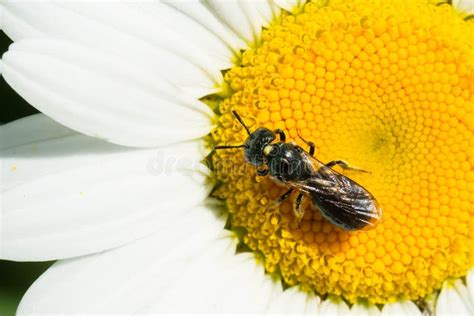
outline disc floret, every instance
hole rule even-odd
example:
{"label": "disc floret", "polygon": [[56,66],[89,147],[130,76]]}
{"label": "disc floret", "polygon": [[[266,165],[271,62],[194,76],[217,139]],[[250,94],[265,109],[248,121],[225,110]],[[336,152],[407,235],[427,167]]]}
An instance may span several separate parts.
{"label": "disc floret", "polygon": [[263,31],[260,46],[244,52],[239,63],[224,75],[232,93],[220,101],[216,111],[221,115],[211,140],[216,144],[242,144],[247,135],[232,117],[231,110],[239,111],[252,131],[261,125],[271,130],[280,128],[286,131],[289,139],[305,147],[297,133],[316,144],[316,156],[324,162],[340,158],[372,173],[368,174],[346,174],[361,183],[374,194],[384,209],[383,221],[374,230],[349,233],[333,226],[308,204],[300,226],[293,217],[291,200],[274,209],[271,203],[286,190],[268,179],[255,176],[255,169],[245,166],[242,151],[219,151],[213,157],[220,186],[214,194],[226,201],[230,213],[232,229],[244,230],[242,242],[250,249],[263,255],[266,270],[271,273],[278,272],[288,285],[301,284],[304,289],[343,296],[351,302],[364,297],[375,303],[384,303],[403,298],[414,300],[424,297],[438,289],[447,278],[464,276],[474,264],[474,137],[473,56],[474,22],[465,21],[448,5],[438,6],[422,1],[352,1],[309,2],[298,14],[283,13],[282,19]]}

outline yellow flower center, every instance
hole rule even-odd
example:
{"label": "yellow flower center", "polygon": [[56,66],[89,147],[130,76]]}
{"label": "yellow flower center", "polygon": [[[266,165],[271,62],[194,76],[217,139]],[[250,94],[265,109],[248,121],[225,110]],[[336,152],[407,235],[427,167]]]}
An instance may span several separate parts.
{"label": "yellow flower center", "polygon": [[440,287],[446,278],[463,276],[474,263],[474,93],[474,52],[474,21],[465,21],[448,5],[437,6],[421,0],[341,0],[311,2],[295,13],[285,13],[267,29],[263,30],[258,46],[244,51],[237,65],[224,74],[229,94],[217,99],[216,111],[219,117],[211,137],[213,145],[234,145],[243,143],[248,136],[229,111],[237,110],[252,131],[261,126],[273,129],[281,128],[287,133],[288,139],[307,149],[297,133],[316,144],[316,157],[323,162],[341,159],[358,168],[369,170],[370,174],[345,171],[345,175],[359,182],[374,195],[383,209],[383,218],[375,229],[352,232],[341,230],[323,218],[307,198],[304,204],[305,214],[299,226],[292,212],[294,196],[275,209],[272,202],[287,190],[267,177],[256,177],[254,168],[244,162],[242,149],[217,151],[212,157],[219,184],[214,195],[226,201],[230,214],[230,228],[241,233],[243,245],[261,255],[267,272],[280,274],[287,285],[300,284],[304,290],[340,295],[352,303],[363,297],[374,303],[384,303],[403,298],[412,300],[424,297]]}

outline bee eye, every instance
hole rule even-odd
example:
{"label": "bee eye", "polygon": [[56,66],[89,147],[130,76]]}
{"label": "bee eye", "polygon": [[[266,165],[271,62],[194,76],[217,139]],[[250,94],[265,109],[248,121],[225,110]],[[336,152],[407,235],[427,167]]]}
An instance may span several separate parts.
{"label": "bee eye", "polygon": [[276,156],[278,153],[278,148],[277,148],[274,146],[272,146],[270,153],[271,156]]}

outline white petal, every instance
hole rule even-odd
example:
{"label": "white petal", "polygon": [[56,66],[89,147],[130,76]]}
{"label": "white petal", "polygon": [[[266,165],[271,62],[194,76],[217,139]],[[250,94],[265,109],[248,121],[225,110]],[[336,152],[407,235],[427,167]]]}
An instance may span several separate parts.
{"label": "white petal", "polygon": [[[169,226],[180,213],[204,200],[210,190],[206,175],[201,170],[190,171],[195,168],[202,168],[199,162],[205,154],[202,142],[192,142],[165,148],[141,150],[118,146],[76,133],[62,127],[40,114],[1,127],[1,141],[7,145],[0,153],[2,171],[1,198],[2,237],[0,247],[0,258],[20,261],[47,260],[82,255],[118,246]],[[18,134],[17,144],[12,140]]]}
{"label": "white petal", "polygon": [[308,294],[307,298],[306,305],[305,315],[313,315],[316,313],[317,313],[319,305],[320,305],[321,301],[320,297],[313,294]]}
{"label": "white petal", "polygon": [[16,41],[23,38],[50,36],[79,42],[103,51],[121,56],[126,59],[134,60],[140,67],[152,69],[155,73],[160,73],[172,82],[196,92],[196,98],[214,92],[216,87],[222,80],[220,69],[228,66],[232,52],[222,40],[204,27],[197,21],[168,6],[158,2],[108,2],[104,3],[75,1],[69,2],[40,2],[6,1],[1,4],[5,7],[3,28],[6,34]]}
{"label": "white petal", "polygon": [[343,300],[338,297],[334,296],[328,296],[319,306],[319,314],[322,315],[346,315],[350,313],[350,310],[348,306]]}
{"label": "white petal", "polygon": [[196,100],[181,96],[179,91],[149,69],[138,67],[131,61],[97,51],[93,48],[61,40],[32,39],[14,43],[3,57],[2,75],[13,88],[31,104],[60,123],[87,135],[101,138],[121,145],[149,147],[175,143],[181,141],[198,138],[209,133],[211,128],[210,117],[211,113],[206,105]]}
{"label": "white petal", "polygon": [[260,30],[256,30],[253,25],[247,12],[244,8],[244,2],[234,0],[232,1],[211,0],[207,0],[207,3],[210,9],[220,20],[243,39],[248,42],[254,41]]}
{"label": "white petal", "polygon": [[466,282],[467,288],[469,292],[471,304],[474,306],[474,269],[471,269],[468,273],[466,277]]}
{"label": "white petal", "polygon": [[380,310],[375,306],[376,305],[365,303],[358,302],[352,306],[351,309],[351,315],[367,315],[374,316],[379,315],[381,314]]}
{"label": "white petal", "polygon": [[462,284],[462,280],[458,279],[454,281],[449,280],[444,283],[441,293],[439,294],[436,306],[436,315],[470,315],[474,314],[474,310],[469,292],[466,286]]}
{"label": "white petal", "polygon": [[74,131],[64,126],[41,114],[36,114],[15,121],[0,127],[0,150],[32,144],[36,142],[41,142],[45,140],[66,137],[78,134]]}
{"label": "white petal", "polygon": [[424,300],[424,304],[423,304],[425,309],[423,312],[423,314],[432,313],[432,314],[436,312],[436,303],[439,293],[437,292],[432,292],[432,293],[426,296],[423,300]]}
{"label": "white petal", "polygon": [[87,257],[63,261],[56,264],[37,280],[24,297],[19,309],[19,314],[33,313],[120,313],[193,312],[221,312],[262,311],[266,305],[273,286],[264,275],[261,267],[247,255],[234,255],[236,242],[223,235],[223,221],[217,220],[208,208],[198,208],[189,212],[178,221],[172,223],[154,235],[118,249]]}
{"label": "white petal", "polygon": [[209,72],[217,82],[222,80],[220,70],[229,65],[232,52],[225,43],[206,29],[200,24],[173,8],[161,2],[142,1],[138,2],[98,2],[88,3],[66,2],[62,1],[56,5],[88,17],[105,25],[111,26],[116,29],[157,46],[168,50],[190,61]]}
{"label": "white petal", "polygon": [[268,307],[265,312],[269,314],[297,314],[302,315],[308,312],[308,314],[315,314],[317,310],[318,301],[315,297],[304,292],[300,290],[298,286],[296,286],[285,290],[283,293],[280,289],[276,289],[271,299]]}
{"label": "white petal", "polygon": [[384,305],[381,315],[395,315],[420,316],[422,315],[420,311],[416,305],[413,302],[409,301],[400,301],[398,302],[392,303]]}
{"label": "white petal", "polygon": [[[253,255],[245,254],[234,255],[235,251],[235,245],[223,240],[219,242],[228,250],[224,252],[215,247],[212,252],[208,252],[193,264],[192,268],[181,274],[179,279],[166,294],[155,302],[143,312],[147,313],[184,311],[189,312],[231,312],[235,313],[252,312],[262,312],[270,300],[270,296],[274,289],[281,291],[281,285],[273,283],[270,278],[264,275],[262,267],[258,265]],[[183,297],[186,298],[186,303],[190,306],[183,308]]]}
{"label": "white petal", "polygon": [[297,6],[302,5],[300,4],[306,1],[296,0],[273,0],[278,6],[290,12],[292,12]]}
{"label": "white petal", "polygon": [[[258,0],[256,1],[244,1],[244,5],[246,5],[246,10],[255,10],[256,21],[262,18],[262,21],[258,23],[259,27],[269,24],[273,21],[276,16],[274,10],[274,4],[273,0]],[[255,24],[254,20],[251,18],[251,22]]]}
{"label": "white petal", "polygon": [[244,41],[225,24],[220,21],[212,11],[208,9],[204,3],[198,0],[179,1],[165,0],[168,5],[178,10],[190,18],[196,21],[229,45],[237,55],[240,49],[244,49],[248,47],[247,43]]}
{"label": "white petal", "polygon": [[33,37],[45,36],[42,32],[36,29],[31,25],[27,22],[16,16],[12,14],[6,9],[4,7],[4,1],[0,5],[0,11],[1,15],[0,28],[12,39],[19,39],[23,36],[27,35]]}
{"label": "white petal", "polygon": [[453,6],[460,11],[469,14],[474,14],[474,0],[453,0]]}

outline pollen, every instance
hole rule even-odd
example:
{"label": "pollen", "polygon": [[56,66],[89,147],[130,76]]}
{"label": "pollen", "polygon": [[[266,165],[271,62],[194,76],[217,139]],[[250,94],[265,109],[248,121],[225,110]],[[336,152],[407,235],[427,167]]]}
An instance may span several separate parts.
{"label": "pollen", "polygon": [[306,213],[299,225],[292,212],[295,196],[275,207],[274,201],[287,190],[268,177],[256,176],[254,167],[245,163],[242,149],[221,150],[212,155],[218,185],[213,194],[227,203],[230,228],[238,232],[244,247],[260,255],[267,273],[278,274],[287,285],[300,285],[303,290],[340,296],[353,303],[362,297],[373,303],[386,303],[401,299],[421,299],[441,288],[443,281],[451,277],[463,277],[474,264],[474,48],[474,20],[465,20],[450,4],[438,5],[420,0],[334,0],[310,2],[291,13],[286,11],[262,32],[259,44],[244,51],[235,66],[224,74],[227,95],[216,97],[213,102],[218,118],[210,139],[213,145],[238,145],[245,141],[248,135],[230,113],[237,110],[252,131],[261,126],[285,130],[288,140],[308,149],[298,135],[316,144],[315,157],[325,163],[340,159],[370,173],[336,170],[360,183],[373,194],[383,209],[383,218],[374,229],[350,232],[339,229],[323,218],[307,197],[302,205]]}

